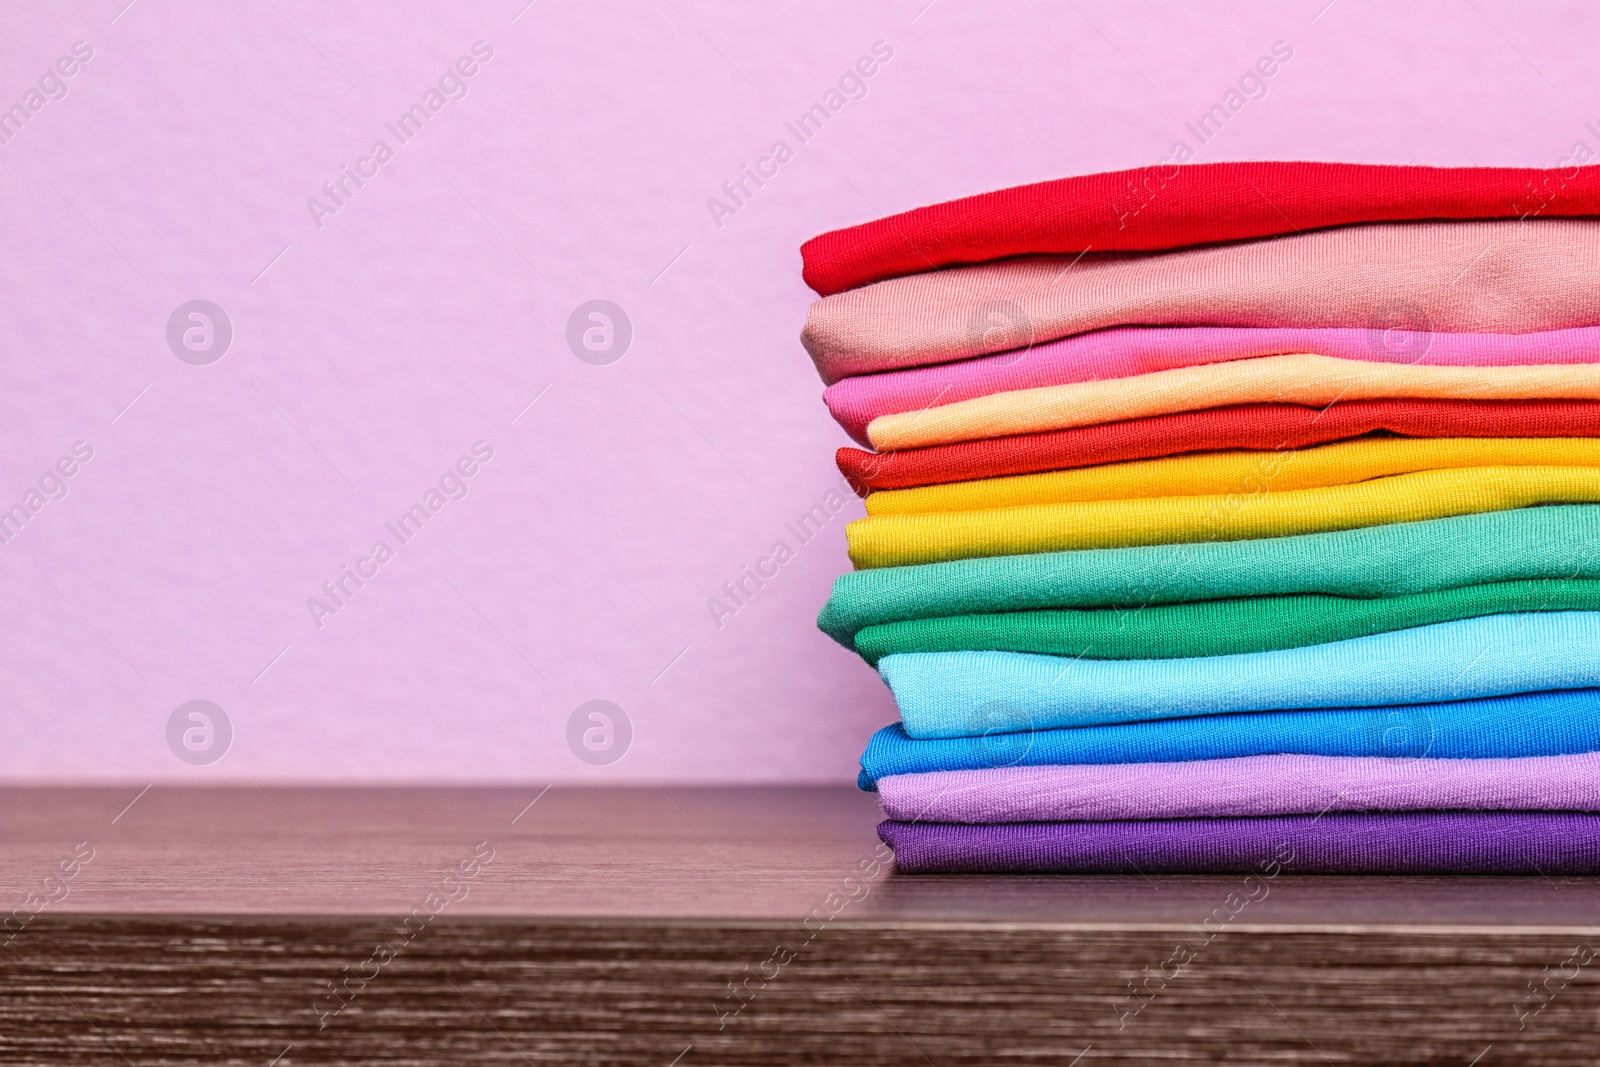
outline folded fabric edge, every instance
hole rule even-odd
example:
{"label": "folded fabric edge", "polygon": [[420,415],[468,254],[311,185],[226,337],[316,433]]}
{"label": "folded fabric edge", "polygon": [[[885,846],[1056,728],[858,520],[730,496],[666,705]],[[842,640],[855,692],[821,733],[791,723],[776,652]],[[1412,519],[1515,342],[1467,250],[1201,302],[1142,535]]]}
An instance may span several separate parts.
{"label": "folded fabric edge", "polygon": [[[1128,201],[1114,231],[1033,244],[1060,253],[1086,252],[1091,243],[1108,250],[1166,251],[1199,243],[1258,238],[1361,221],[1417,219],[1421,216],[1400,206],[1417,198],[1396,194],[1394,180],[1480,180],[1487,186],[1476,193],[1494,206],[1465,213],[1463,204],[1429,218],[1517,217],[1535,210],[1551,216],[1593,212],[1584,189],[1598,168],[1581,166],[1561,169],[1395,165],[1305,160],[1271,160],[1161,165],[1069,176],[991,190],[913,208],[814,235],[801,244],[802,279],[822,297],[914,272],[978,263],[1029,250],[1010,239],[1005,216],[1024,212],[1038,230],[1041,216],[1059,213],[1076,198],[1109,205]],[[1295,173],[1320,175],[1315,184],[1334,183],[1348,197],[1352,180],[1383,178],[1393,206],[1388,212],[1324,210],[1324,216],[1288,218],[1280,209],[1258,211],[1252,223],[1240,218],[1222,224],[1164,219],[1165,211],[1149,211],[1152,184],[1157,191],[1175,182],[1212,181],[1220,187],[1230,179],[1248,182],[1256,197],[1268,176]],[[980,248],[964,254],[959,251],[975,227],[989,232]],[[1549,179],[1559,177],[1552,194]],[[1473,195],[1456,190],[1469,203]],[[1143,225],[1126,226],[1130,218]],[[1161,236],[1164,230],[1181,236]]]}
{"label": "folded fabric edge", "polygon": [[876,828],[881,840],[893,850],[900,873],[1026,873],[1129,874],[1252,873],[1271,878],[1281,874],[1600,874],[1600,815],[1558,812],[1392,812],[1344,814],[974,825],[883,821]]}

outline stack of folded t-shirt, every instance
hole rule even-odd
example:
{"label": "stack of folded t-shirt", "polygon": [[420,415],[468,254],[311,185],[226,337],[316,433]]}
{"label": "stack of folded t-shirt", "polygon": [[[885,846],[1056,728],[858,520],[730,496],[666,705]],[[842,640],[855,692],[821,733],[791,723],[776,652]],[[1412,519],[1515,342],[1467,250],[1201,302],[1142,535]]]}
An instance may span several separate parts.
{"label": "stack of folded t-shirt", "polygon": [[1600,217],[1600,166],[1557,171],[1234,162],[1077,177],[977,196],[822,235],[804,245],[805,277],[818,293],[802,337],[824,379],[829,410],[865,449],[840,449],[839,463],[869,511],[847,532],[856,572],[840,577],[819,623],[881,672],[902,717],[872,738],[862,759],[861,785],[879,791],[888,819],[879,829],[905,872],[1047,871],[1600,872]]}

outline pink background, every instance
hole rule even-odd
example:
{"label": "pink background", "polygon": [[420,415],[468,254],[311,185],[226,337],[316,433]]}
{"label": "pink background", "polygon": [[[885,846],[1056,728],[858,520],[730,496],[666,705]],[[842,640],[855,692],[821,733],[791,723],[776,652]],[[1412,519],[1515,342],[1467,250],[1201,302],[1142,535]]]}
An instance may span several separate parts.
{"label": "pink background", "polygon": [[[845,559],[841,515],[719,630],[706,603],[836,485],[830,453],[846,440],[819,404],[820,385],[796,339],[810,295],[799,279],[798,244],[814,232],[986,188],[1155,162],[1183,137],[1201,160],[1269,158],[1554,166],[1600,117],[1593,52],[1600,10],[1481,0],[1187,5],[907,2],[746,5],[695,0],[320,4],[299,0],[8,5],[0,18],[0,107],[16,101],[79,39],[95,54],[1,151],[0,508],[16,502],[80,439],[95,455],[0,553],[0,775],[11,780],[849,781],[865,737],[895,714],[875,674],[814,629],[814,616]],[[320,630],[305,603],[413,503],[477,440],[491,444],[495,459]],[[180,763],[165,740],[172,709],[195,697],[217,702],[233,722],[232,749],[209,767]],[[633,721],[632,749],[608,767],[581,763],[565,740],[572,709],[596,697],[617,702]],[[196,297],[226,309],[235,339],[219,363],[192,367],[166,347],[167,316]],[[566,347],[568,314],[595,297],[625,308],[635,337],[619,363],[589,366]],[[1295,53],[1255,99],[1204,146],[1184,129],[1280,39]],[[784,129],[879,40],[894,57],[804,146]],[[494,54],[409,144],[383,130],[480,39]],[[318,228],[305,202],[382,137],[395,158]],[[795,156],[719,229],[705,202],[782,138]]]}

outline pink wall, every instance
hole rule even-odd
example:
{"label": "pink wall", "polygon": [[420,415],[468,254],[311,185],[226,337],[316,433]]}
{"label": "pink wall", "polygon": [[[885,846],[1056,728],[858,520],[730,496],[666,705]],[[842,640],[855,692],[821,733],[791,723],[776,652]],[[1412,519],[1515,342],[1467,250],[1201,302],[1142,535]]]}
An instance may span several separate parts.
{"label": "pink wall", "polygon": [[[1594,58],[1600,11],[1574,4],[1534,9],[1505,0],[1184,5],[904,2],[758,5],[679,0],[613,4],[510,0],[453,4],[99,0],[87,5],[8,5],[0,17],[0,106],[53,94],[0,149],[0,507],[54,493],[1,550],[0,774],[9,779],[215,780],[219,778],[682,781],[846,781],[867,734],[895,716],[877,677],[813,628],[832,576],[847,567],[841,533],[854,501],[803,547],[784,526],[836,487],[830,452],[841,443],[796,336],[807,304],[796,247],[813,232],[991,187],[1157,161],[1183,138],[1202,160],[1282,157],[1402,162],[1554,165],[1600,125]],[[593,298],[615,302],[633,324],[630,349],[608,366],[579,360],[565,339],[571,312]],[[633,736],[622,760],[591,767],[569,747],[569,716],[596,698],[624,708]],[[234,334],[221,360],[194,366],[168,347],[168,317],[196,298],[222,307]],[[1185,128],[1279,40],[1294,57],[1205,145]],[[807,144],[785,129],[881,40],[893,54]],[[481,441],[492,449],[421,531],[404,545],[385,529]],[[796,553],[746,606],[716,626],[707,600],[783,539]],[[222,707],[234,735],[223,759],[194,767],[176,757],[185,729],[205,760],[204,722],[172,714],[191,699]],[[733,215],[707,201],[781,139],[793,154]],[[448,78],[423,131],[404,142],[387,128],[481,40],[471,78]],[[365,556],[377,573],[335,612],[314,620],[306,601]],[[344,166],[366,168],[365,184],[316,213],[306,204]],[[94,455],[59,482],[45,472],[81,440]],[[58,83],[47,76],[80,40],[93,54]],[[381,538],[394,552],[380,567],[367,552]]]}

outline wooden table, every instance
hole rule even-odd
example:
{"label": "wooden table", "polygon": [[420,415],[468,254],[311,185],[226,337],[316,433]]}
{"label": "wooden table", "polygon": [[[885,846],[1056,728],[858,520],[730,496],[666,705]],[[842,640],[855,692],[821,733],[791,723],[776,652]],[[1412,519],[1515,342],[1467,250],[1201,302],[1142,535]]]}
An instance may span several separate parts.
{"label": "wooden table", "polygon": [[0,1063],[239,1064],[832,1064],[1593,1064],[1600,1061],[1600,880],[1562,879],[1231,877],[896,877],[874,835],[876,799],[849,789],[200,789],[0,790],[0,887],[12,900],[0,1003]]}

